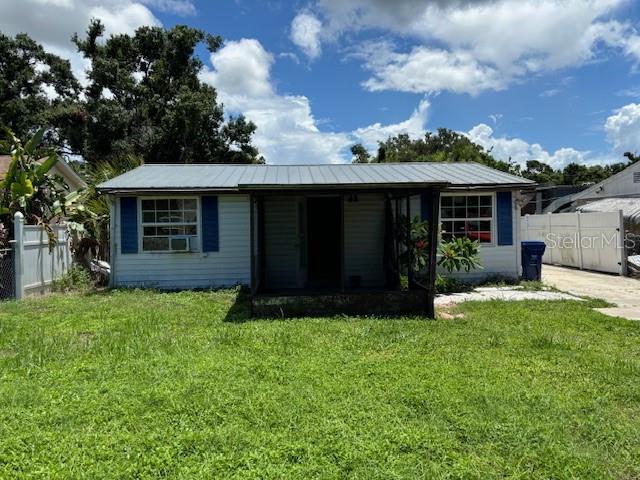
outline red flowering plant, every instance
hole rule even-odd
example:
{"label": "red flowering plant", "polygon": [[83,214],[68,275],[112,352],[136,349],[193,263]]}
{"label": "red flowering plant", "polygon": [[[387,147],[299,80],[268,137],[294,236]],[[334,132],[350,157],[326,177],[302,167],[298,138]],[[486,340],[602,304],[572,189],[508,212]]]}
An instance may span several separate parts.
{"label": "red flowering plant", "polygon": [[[402,265],[406,267],[409,262],[409,251],[410,253],[412,271],[418,274],[423,273],[428,263],[429,252],[428,247],[428,222],[422,220],[416,215],[409,223],[409,229],[407,233],[407,216],[400,215],[398,219],[398,240],[403,247],[408,244],[406,235],[410,235],[411,250],[407,251],[405,247],[399,257]],[[466,237],[458,237],[439,244],[437,254],[437,265],[451,273],[463,270],[467,272],[473,269],[482,268],[479,252],[479,241],[473,241]]]}
{"label": "red flowering plant", "polygon": [[[415,216],[409,223],[409,228],[407,233],[407,217],[403,215],[399,215],[397,236],[400,243],[405,248],[399,257],[401,264],[408,267],[410,253],[412,271],[419,272],[425,268],[428,261],[428,222],[421,220],[419,216]],[[405,249],[408,242],[411,246],[410,250]]]}

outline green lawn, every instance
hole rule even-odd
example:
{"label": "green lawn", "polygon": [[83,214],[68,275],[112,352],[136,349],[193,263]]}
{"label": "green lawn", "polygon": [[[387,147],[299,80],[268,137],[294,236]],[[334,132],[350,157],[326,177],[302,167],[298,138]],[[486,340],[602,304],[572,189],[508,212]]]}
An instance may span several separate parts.
{"label": "green lawn", "polygon": [[245,321],[246,307],[232,292],[163,294],[151,292],[121,291],[85,296],[58,296],[19,303],[0,304],[0,477],[65,478],[346,478],[640,478],[640,324],[602,316],[581,302],[470,303],[459,307],[465,319],[445,320],[349,318]]}

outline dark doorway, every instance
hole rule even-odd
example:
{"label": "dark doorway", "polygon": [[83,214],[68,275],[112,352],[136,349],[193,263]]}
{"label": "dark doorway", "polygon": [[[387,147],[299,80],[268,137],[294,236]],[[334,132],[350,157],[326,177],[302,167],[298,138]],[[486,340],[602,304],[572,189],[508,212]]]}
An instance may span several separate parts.
{"label": "dark doorway", "polygon": [[340,287],[341,257],[341,228],[342,224],[341,217],[341,197],[313,197],[307,199],[307,254],[308,276],[308,288],[336,288]]}

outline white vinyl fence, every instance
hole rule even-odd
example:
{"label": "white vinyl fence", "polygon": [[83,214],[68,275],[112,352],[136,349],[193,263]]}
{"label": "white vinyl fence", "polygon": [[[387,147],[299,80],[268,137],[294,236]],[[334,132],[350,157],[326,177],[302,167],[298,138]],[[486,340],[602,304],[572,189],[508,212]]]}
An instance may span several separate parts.
{"label": "white vinyl fence", "polygon": [[41,226],[24,225],[24,219],[21,213],[16,213],[14,220],[14,245],[15,297],[19,299],[25,296],[46,293],[50,288],[52,281],[58,278],[68,271],[71,265],[72,258],[66,225],[54,225],[53,229],[57,240],[56,245],[50,251],[47,232]]}
{"label": "white vinyl fence", "polygon": [[622,211],[615,212],[581,213],[567,213],[532,215],[526,215],[521,220],[521,230],[522,240],[534,240],[545,241],[546,249],[543,259],[543,263],[567,266],[590,270],[626,275],[626,254],[624,246],[624,228]]}

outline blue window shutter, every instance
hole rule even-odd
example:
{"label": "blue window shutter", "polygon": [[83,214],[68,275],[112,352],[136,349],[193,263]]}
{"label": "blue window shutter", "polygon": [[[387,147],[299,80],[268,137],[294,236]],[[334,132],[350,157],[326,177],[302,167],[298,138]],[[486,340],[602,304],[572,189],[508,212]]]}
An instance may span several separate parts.
{"label": "blue window shutter", "polygon": [[120,218],[121,240],[121,250],[122,254],[129,254],[138,253],[138,226],[137,203],[137,197],[120,197]]}
{"label": "blue window shutter", "polygon": [[201,199],[201,210],[202,242],[202,248],[203,252],[213,252],[219,250],[219,226],[218,203],[218,196],[203,196]]}
{"label": "blue window shutter", "polygon": [[498,245],[513,245],[513,226],[512,193],[509,191],[506,192],[497,192],[496,196],[497,206],[497,219]]}
{"label": "blue window shutter", "polygon": [[421,194],[420,199],[420,204],[421,214],[420,216],[422,221],[426,221],[429,220],[429,216],[431,208],[429,195],[427,194]]}

